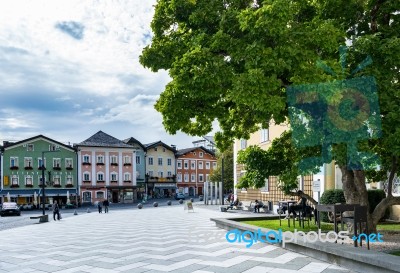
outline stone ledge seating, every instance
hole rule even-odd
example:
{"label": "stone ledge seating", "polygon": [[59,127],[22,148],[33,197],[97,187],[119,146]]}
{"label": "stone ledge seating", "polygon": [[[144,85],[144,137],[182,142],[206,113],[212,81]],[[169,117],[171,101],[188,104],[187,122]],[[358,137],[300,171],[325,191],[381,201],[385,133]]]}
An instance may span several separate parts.
{"label": "stone ledge seating", "polygon": [[47,214],[45,215],[35,216],[31,216],[30,219],[39,219],[39,223],[49,222],[48,221],[48,216]]}
{"label": "stone ledge seating", "polygon": [[[229,206],[231,205],[222,206],[220,207],[222,212],[226,212],[228,209],[237,210],[241,210],[254,211],[254,207],[255,203],[252,201],[240,201],[238,206]],[[260,212],[264,212],[266,213],[270,212],[267,205],[263,203],[264,204],[263,207],[260,208]]]}

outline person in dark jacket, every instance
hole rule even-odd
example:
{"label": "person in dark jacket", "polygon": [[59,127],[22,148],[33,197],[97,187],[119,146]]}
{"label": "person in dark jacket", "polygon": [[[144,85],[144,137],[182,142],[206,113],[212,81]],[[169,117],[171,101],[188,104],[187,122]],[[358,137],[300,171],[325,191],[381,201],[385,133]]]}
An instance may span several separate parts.
{"label": "person in dark jacket", "polygon": [[98,212],[101,213],[102,213],[102,202],[99,201],[98,204]]}
{"label": "person in dark jacket", "polygon": [[57,220],[60,220],[59,205],[58,207],[57,200],[55,200],[52,206],[53,216],[54,221],[56,221],[56,214],[57,216]]}
{"label": "person in dark jacket", "polygon": [[108,213],[109,202],[106,198],[103,202],[104,210],[105,213]]}

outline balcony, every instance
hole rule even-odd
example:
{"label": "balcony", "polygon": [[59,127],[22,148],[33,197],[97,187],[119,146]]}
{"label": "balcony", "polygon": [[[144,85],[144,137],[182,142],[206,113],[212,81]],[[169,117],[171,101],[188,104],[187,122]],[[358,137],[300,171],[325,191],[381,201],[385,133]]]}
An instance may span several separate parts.
{"label": "balcony", "polygon": [[101,166],[106,165],[102,162],[100,162],[96,163],[97,166]]}
{"label": "balcony", "polygon": [[57,166],[53,166],[53,170],[61,170],[61,167]]}
{"label": "balcony", "polygon": [[13,184],[9,187],[14,188],[19,188],[19,185],[17,184]]}
{"label": "balcony", "polygon": [[17,166],[12,166],[11,165],[10,170],[17,170],[20,168]]}
{"label": "balcony", "polygon": [[109,182],[114,183],[118,183],[118,181],[116,180],[112,180]]}
{"label": "balcony", "polygon": [[118,166],[118,163],[111,163],[111,166]]}
{"label": "balcony", "polygon": [[85,165],[90,166],[92,164],[89,162],[83,162],[82,165]]}
{"label": "balcony", "polygon": [[83,183],[91,183],[91,181],[89,180],[84,180]]}
{"label": "balcony", "polygon": [[66,184],[66,188],[73,188],[75,186],[72,184]]}
{"label": "balcony", "polygon": [[25,187],[28,188],[32,188],[33,186],[33,184],[25,184]]}
{"label": "balcony", "polygon": [[129,163],[124,163],[124,166],[131,166],[133,164]]}
{"label": "balcony", "polygon": [[61,188],[61,184],[53,184],[53,187],[56,188]]}
{"label": "balcony", "polygon": [[42,169],[46,170],[46,167],[44,167],[40,166],[39,168],[38,166],[38,170],[44,170]]}
{"label": "balcony", "polygon": [[27,170],[33,170],[33,167],[31,166],[25,166],[24,169]]}
{"label": "balcony", "polygon": [[97,180],[97,183],[105,183],[105,181],[103,180]]}
{"label": "balcony", "polygon": [[66,170],[73,170],[73,168],[70,164],[70,166],[66,167]]}
{"label": "balcony", "polygon": [[127,183],[131,183],[133,181],[129,180],[125,180],[122,182]]}

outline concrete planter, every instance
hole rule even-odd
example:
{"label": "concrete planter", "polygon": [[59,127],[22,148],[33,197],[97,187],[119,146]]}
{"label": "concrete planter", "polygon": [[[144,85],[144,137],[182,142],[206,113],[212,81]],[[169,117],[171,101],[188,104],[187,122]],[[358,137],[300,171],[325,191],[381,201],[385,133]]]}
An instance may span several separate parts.
{"label": "concrete planter", "polygon": [[138,209],[142,209],[143,207],[143,206],[140,202],[137,206]]}

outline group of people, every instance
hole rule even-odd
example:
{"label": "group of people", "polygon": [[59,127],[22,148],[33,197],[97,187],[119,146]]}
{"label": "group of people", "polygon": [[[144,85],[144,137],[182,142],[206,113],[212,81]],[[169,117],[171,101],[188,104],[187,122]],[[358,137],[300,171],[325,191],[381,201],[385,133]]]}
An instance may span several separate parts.
{"label": "group of people", "polygon": [[109,201],[106,199],[102,202],[99,201],[98,204],[98,212],[101,213],[102,213],[103,209],[104,206],[104,208],[105,213],[108,213],[109,209],[108,210],[109,205]]}

